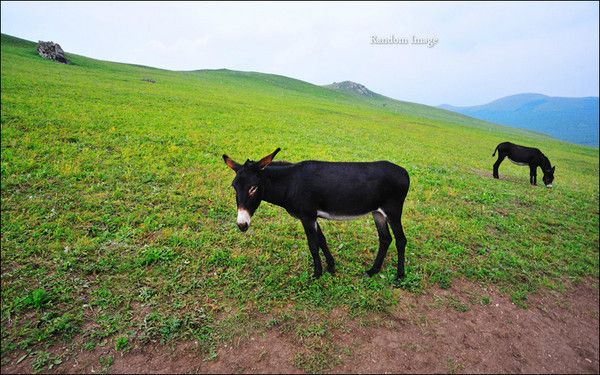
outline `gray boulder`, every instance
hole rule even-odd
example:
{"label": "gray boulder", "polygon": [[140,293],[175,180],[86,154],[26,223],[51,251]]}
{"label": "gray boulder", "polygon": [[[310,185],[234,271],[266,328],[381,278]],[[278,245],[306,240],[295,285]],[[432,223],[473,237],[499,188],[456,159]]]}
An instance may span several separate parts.
{"label": "gray boulder", "polygon": [[51,42],[47,42],[39,41],[37,46],[37,50],[38,54],[44,58],[60,62],[61,63],[68,64],[69,62],[66,58],[62,49],[59,44]]}

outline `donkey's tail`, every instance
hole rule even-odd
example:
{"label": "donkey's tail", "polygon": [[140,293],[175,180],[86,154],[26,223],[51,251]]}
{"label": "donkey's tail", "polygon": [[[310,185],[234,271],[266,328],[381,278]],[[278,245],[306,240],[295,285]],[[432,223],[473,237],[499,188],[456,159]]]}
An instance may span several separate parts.
{"label": "donkey's tail", "polygon": [[499,144],[494,151],[494,152],[492,156],[495,156],[499,146]]}

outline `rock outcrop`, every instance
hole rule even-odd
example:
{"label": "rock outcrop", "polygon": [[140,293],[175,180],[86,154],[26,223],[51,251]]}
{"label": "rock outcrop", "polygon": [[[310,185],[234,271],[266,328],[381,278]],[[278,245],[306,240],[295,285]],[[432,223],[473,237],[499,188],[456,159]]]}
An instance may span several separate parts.
{"label": "rock outcrop", "polygon": [[62,49],[59,44],[51,42],[47,42],[39,41],[37,46],[37,50],[38,54],[44,58],[60,62],[61,63],[68,64],[69,62],[66,58]]}
{"label": "rock outcrop", "polygon": [[338,91],[339,91],[367,97],[372,98],[379,96],[367,88],[363,85],[350,81],[344,81],[342,82],[335,82],[332,84],[324,86]]}

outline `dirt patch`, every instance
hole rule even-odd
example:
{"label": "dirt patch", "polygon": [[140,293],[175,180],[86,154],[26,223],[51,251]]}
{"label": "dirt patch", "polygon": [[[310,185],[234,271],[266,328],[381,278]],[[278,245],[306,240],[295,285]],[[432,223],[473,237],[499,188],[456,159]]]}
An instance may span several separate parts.
{"label": "dirt patch", "polygon": [[[522,178],[514,176],[510,175],[500,173],[499,171],[499,180],[509,181],[515,183],[529,183],[528,177],[530,176],[527,172]],[[471,172],[481,177],[486,178],[493,179],[493,172],[491,166],[489,170],[485,170],[474,168],[470,168]]]}
{"label": "dirt patch", "polygon": [[474,373],[598,373],[598,288],[581,284],[566,294],[550,293],[530,297],[528,310],[521,309],[494,291],[484,290],[465,283],[461,283],[446,291],[438,291],[431,296],[415,297],[412,310],[403,309],[392,314],[398,323],[388,327],[355,330],[349,336],[361,338],[354,341],[355,349],[352,357],[332,372],[382,373],[386,372],[437,373],[467,372]]}
{"label": "dirt patch", "polygon": [[471,172],[482,177],[488,178],[492,178],[493,176],[492,170],[490,169],[489,171],[475,168],[470,168]]}
{"label": "dirt patch", "polygon": [[265,333],[251,337],[243,342],[234,343],[233,345],[225,345],[220,348],[218,352],[218,361],[207,362],[201,367],[199,372],[220,373],[303,373],[293,365],[294,354],[298,351],[298,347],[287,337],[274,330]]}
{"label": "dirt patch", "polygon": [[[348,319],[346,311],[338,310],[329,318],[336,320],[336,314],[345,314],[338,319],[344,322],[343,326],[332,331],[332,342],[343,350],[337,351],[336,366],[327,371],[335,373],[458,373],[599,373],[599,333],[598,280],[588,280],[561,293],[548,291],[528,297],[528,310],[517,307],[493,288],[484,288],[473,283],[454,281],[452,287],[446,290],[432,289],[425,295],[415,295],[398,290],[400,304],[392,312],[356,319]],[[163,345],[152,343],[143,347],[136,347],[125,353],[116,352],[110,345],[90,351],[81,350],[64,357],[64,362],[50,370],[55,373],[107,372],[112,373],[299,373],[294,360],[298,353],[307,352],[294,334],[281,332],[276,328],[266,329],[249,337],[222,344],[218,349],[215,360],[206,360],[206,353],[194,342],[180,342],[175,345]],[[31,358],[16,364],[17,358],[9,359],[4,358],[1,373],[32,372]],[[112,358],[111,364],[102,366],[101,358]]]}

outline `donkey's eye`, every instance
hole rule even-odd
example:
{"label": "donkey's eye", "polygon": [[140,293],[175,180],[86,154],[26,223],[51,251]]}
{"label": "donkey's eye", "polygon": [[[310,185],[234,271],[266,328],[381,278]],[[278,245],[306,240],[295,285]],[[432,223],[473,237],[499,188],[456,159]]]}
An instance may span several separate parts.
{"label": "donkey's eye", "polygon": [[258,186],[251,186],[249,190],[249,195],[251,195],[251,196],[255,194],[258,188]]}

